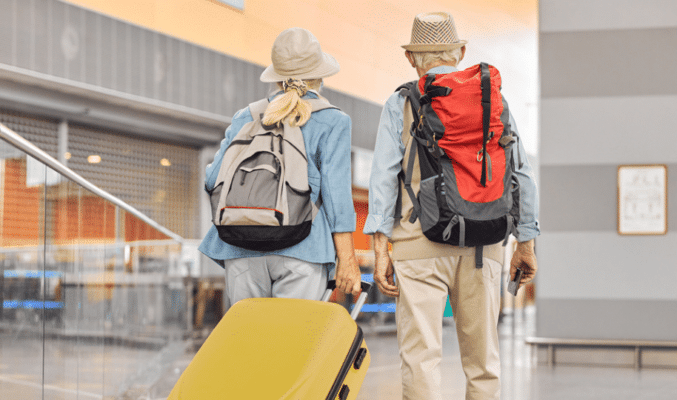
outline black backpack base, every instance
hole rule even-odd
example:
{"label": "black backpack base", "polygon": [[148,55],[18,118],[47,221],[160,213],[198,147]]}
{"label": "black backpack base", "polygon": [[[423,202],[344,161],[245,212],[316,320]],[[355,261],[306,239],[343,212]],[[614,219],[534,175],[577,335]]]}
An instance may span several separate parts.
{"label": "black backpack base", "polygon": [[216,226],[220,239],[226,243],[239,247],[255,251],[275,251],[290,247],[299,243],[305,239],[310,233],[312,225],[312,221],[305,221],[298,225],[276,226],[277,227],[246,225],[237,226],[233,225],[227,226]]}
{"label": "black backpack base", "polygon": [[486,221],[479,221],[467,219],[463,220],[465,225],[464,230],[464,237],[461,237],[461,224],[457,222],[450,230],[445,240],[445,232],[451,220],[440,220],[438,224],[423,232],[428,239],[434,242],[464,247],[475,247],[495,244],[505,240],[508,227],[508,218],[504,216],[500,218]]}

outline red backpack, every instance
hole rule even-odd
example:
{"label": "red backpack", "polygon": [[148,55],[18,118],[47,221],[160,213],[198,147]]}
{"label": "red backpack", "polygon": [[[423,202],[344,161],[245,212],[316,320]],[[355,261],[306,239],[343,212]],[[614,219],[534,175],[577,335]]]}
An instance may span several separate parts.
{"label": "red backpack", "polygon": [[[517,137],[510,127],[508,106],[501,94],[501,75],[495,67],[483,63],[461,71],[444,74],[425,75],[419,80],[401,86],[398,90],[409,99],[414,119],[411,129],[412,147],[402,179],[414,206],[410,222],[420,219],[423,233],[429,240],[464,247],[476,247],[476,267],[482,267],[482,246],[502,242],[506,244],[519,219],[519,201],[516,181],[513,176],[514,166],[511,148]],[[418,155],[421,172],[420,193],[414,193],[410,183],[416,154]]]}

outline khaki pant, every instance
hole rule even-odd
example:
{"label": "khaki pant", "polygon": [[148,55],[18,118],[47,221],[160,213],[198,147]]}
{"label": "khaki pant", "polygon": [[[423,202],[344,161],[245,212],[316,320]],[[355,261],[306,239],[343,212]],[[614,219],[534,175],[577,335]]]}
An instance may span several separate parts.
{"label": "khaki pant", "polygon": [[466,400],[498,400],[500,396],[500,365],[497,327],[500,303],[500,286],[501,264],[485,257],[483,269],[475,269],[474,255],[393,262],[400,292],[396,309],[397,331],[402,367],[403,400],[435,400],[442,399],[441,391],[442,321],[447,295],[449,295],[457,331],[463,370],[467,378]]}

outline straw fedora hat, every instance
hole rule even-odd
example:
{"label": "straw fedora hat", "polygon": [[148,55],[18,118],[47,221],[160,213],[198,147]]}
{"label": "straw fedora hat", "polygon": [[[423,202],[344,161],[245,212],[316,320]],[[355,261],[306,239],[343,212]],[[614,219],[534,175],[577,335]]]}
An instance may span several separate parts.
{"label": "straw fedora hat", "polygon": [[265,69],[259,78],[263,82],[277,82],[284,81],[289,78],[302,79],[315,79],[327,77],[336,74],[340,69],[339,64],[334,57],[323,52],[318,41],[311,32],[302,28],[291,28],[280,33],[274,42],[271,53],[272,64]]}
{"label": "straw fedora hat", "polygon": [[410,44],[401,46],[408,51],[417,52],[442,51],[450,50],[464,46],[468,42],[464,40],[459,40],[453,19],[449,13],[441,12],[419,13],[414,20]]}

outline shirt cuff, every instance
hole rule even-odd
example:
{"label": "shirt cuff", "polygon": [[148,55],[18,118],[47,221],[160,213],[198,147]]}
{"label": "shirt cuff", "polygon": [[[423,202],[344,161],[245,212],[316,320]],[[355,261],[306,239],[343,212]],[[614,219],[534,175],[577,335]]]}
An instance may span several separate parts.
{"label": "shirt cuff", "polygon": [[540,230],[537,224],[534,226],[518,226],[516,230],[517,233],[516,238],[518,242],[525,242],[534,239],[540,235]]}
{"label": "shirt cuff", "polygon": [[372,235],[377,232],[380,232],[391,238],[394,226],[394,218],[390,217],[385,217],[381,215],[373,214],[368,214],[363,231],[363,233],[368,235]]}
{"label": "shirt cuff", "polygon": [[347,232],[354,232],[356,229],[356,216],[355,212],[350,214],[340,214],[336,215],[334,220],[329,222],[330,226],[330,230],[332,233]]}

